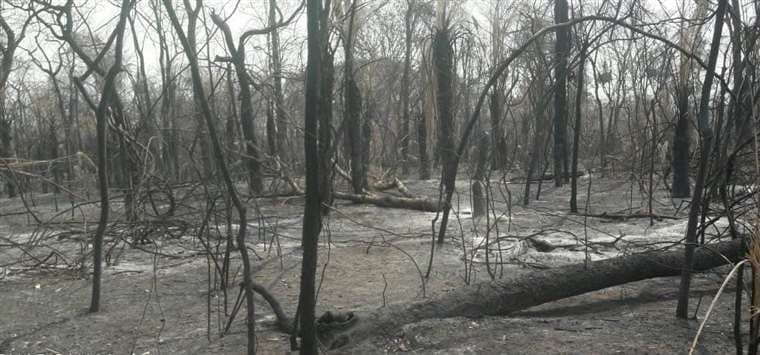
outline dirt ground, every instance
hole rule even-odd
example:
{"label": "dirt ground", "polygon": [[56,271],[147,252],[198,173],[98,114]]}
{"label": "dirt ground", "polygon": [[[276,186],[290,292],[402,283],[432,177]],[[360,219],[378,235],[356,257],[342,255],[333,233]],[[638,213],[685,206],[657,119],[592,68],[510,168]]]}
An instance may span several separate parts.
{"label": "dirt ground", "polygon": [[[147,233],[151,242],[126,245],[123,240],[135,240],[135,230],[113,226],[106,249],[113,247],[104,275],[102,312],[88,315],[91,282],[87,270],[91,269],[89,238],[95,229],[97,205],[84,205],[57,217],[54,196],[50,194],[27,196],[27,203],[40,219],[48,222],[42,230],[29,214],[15,214],[25,209],[20,199],[0,200],[0,282],[0,353],[99,354],[240,354],[246,348],[244,314],[236,316],[225,336],[220,337],[238,296],[238,286],[228,287],[226,311],[223,291],[210,286],[218,280],[203,246],[206,240],[216,246],[217,240],[198,238],[197,229],[177,227],[201,225],[196,219]],[[325,223],[320,247],[318,311],[371,310],[389,304],[408,303],[439,295],[470,282],[486,281],[495,276],[527,273],[531,270],[677,246],[686,226],[685,211],[661,189],[654,195],[653,212],[664,217],[650,222],[648,218],[612,219],[568,214],[569,187],[555,188],[545,181],[540,199],[526,208],[519,205],[524,184],[492,182],[493,208],[488,218],[471,218],[467,182],[461,180],[454,203],[455,217],[449,227],[447,243],[435,249],[430,279],[423,279],[430,255],[432,213],[337,202]],[[685,354],[728,269],[723,268],[695,276],[691,305],[692,321],[678,321],[674,318],[678,281],[674,278],[648,280],[581,295],[503,317],[429,319],[405,326],[394,334],[380,334],[340,353],[503,354]],[[299,196],[250,200],[251,211],[259,210],[263,218],[251,221],[249,242],[255,253],[255,280],[268,288],[290,316],[296,311],[300,270],[300,241],[303,201]],[[622,214],[648,212],[646,195],[634,181],[586,176],[580,181],[579,207],[586,211],[586,187],[592,183],[588,214]],[[697,354],[732,354],[733,283],[717,303],[700,338]],[[264,300],[256,299],[258,351],[263,354],[282,354],[290,351],[289,338],[275,329],[273,314]],[[411,192],[435,197],[439,183],[432,181],[404,181]],[[186,216],[199,216],[203,201],[187,202]],[[710,235],[722,233],[726,223],[717,219],[708,230]],[[484,242],[499,236],[499,250],[485,251]],[[225,222],[213,219],[213,230],[225,235]],[[238,262],[234,262],[232,286],[240,282]],[[58,196],[58,212],[70,206],[68,200]],[[115,202],[116,220],[122,206]]]}

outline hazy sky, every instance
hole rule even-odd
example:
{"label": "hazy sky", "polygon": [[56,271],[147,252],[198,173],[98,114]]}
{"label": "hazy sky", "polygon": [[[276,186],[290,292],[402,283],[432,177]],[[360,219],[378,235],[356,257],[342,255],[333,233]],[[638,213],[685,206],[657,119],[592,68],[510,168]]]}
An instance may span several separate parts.
{"label": "hazy sky", "polygon": [[[212,10],[224,16],[230,16],[228,22],[235,38],[248,29],[265,27],[267,23],[268,0],[247,0],[238,2],[234,0],[205,0],[204,4],[207,10]],[[305,60],[305,11],[301,12],[294,24],[281,29],[281,39],[283,47],[285,72],[300,70]],[[105,38],[117,21],[119,0],[92,0],[78,1],[83,15],[91,27],[101,38]],[[155,45],[156,35],[150,27],[155,25],[155,20],[148,4],[161,0],[143,0],[138,2],[140,14],[137,19],[139,42],[144,48],[150,75],[158,75],[158,52]],[[458,0],[466,13],[466,17],[472,18],[480,24],[484,42],[490,27],[488,16],[494,0]],[[256,36],[250,40],[247,48],[248,62],[254,66],[257,71],[262,71],[266,63],[266,36]],[[678,5],[685,2],[690,7],[693,0],[645,0],[649,8],[663,16],[677,16]],[[226,55],[221,36],[216,34],[208,51],[203,51],[200,57]],[[125,59],[127,65],[135,65],[135,60],[133,43],[128,32],[125,43]],[[284,16],[288,17],[300,4],[300,0],[278,0]],[[370,12],[387,1],[381,0],[370,0],[366,2],[369,16],[375,16]],[[551,16],[551,0],[534,2],[547,10]],[[22,46],[33,49],[34,41],[30,39],[35,35],[31,32]],[[206,20],[212,30],[216,29],[207,14],[201,16],[200,27]],[[173,1],[183,18],[182,1]],[[203,43],[204,30],[199,28],[198,32],[199,43]],[[167,19],[163,25],[166,30],[172,30]],[[382,20],[375,17],[364,21],[375,21]],[[504,16],[519,16],[512,12]],[[404,30],[398,26],[399,34]],[[590,11],[594,6],[587,5]],[[179,61],[185,61],[182,56]],[[129,70],[134,72],[134,66]]]}

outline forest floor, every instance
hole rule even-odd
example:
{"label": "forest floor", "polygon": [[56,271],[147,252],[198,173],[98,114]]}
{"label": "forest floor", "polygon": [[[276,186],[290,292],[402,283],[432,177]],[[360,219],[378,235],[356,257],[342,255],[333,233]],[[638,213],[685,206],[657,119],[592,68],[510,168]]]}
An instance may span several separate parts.
{"label": "forest floor", "polygon": [[[238,286],[227,289],[227,311],[223,292],[208,290],[216,280],[196,229],[181,226],[199,226],[204,201],[187,202],[185,211],[196,219],[160,228],[158,222],[137,228],[119,224],[112,226],[106,250],[111,250],[103,281],[102,312],[88,315],[91,282],[87,270],[91,269],[89,240],[97,222],[97,204],[78,206],[73,217],[68,213],[52,218],[69,205],[59,198],[57,208],[52,194],[27,196],[26,203],[47,226],[43,229],[27,214],[20,198],[0,200],[0,261],[0,354],[34,353],[241,354],[246,345],[244,311],[235,318],[227,335],[219,337],[238,296]],[[318,315],[325,311],[373,310],[388,304],[416,302],[469,283],[528,273],[533,270],[677,246],[685,231],[687,208],[670,199],[663,189],[655,191],[652,210],[663,219],[636,218],[621,219],[568,214],[570,185],[555,189],[550,181],[544,181],[540,199],[523,208],[520,204],[524,183],[492,181],[493,209],[488,218],[471,218],[467,181],[460,181],[454,203],[455,216],[450,224],[446,244],[436,247],[430,276],[422,285],[431,249],[431,222],[437,214],[338,202],[326,220],[320,245]],[[675,277],[641,281],[561,300],[502,317],[431,319],[404,326],[394,334],[380,334],[359,344],[352,353],[408,352],[430,354],[604,354],[616,353],[685,354],[728,269],[723,268],[695,276],[691,303],[692,321],[678,321],[674,318],[678,281]],[[259,209],[262,218],[251,221],[249,243],[254,251],[255,280],[268,288],[290,316],[295,313],[299,288],[303,197],[251,199],[249,213]],[[586,176],[579,180],[579,207],[590,214],[619,214],[648,213],[648,198],[635,181]],[[727,292],[720,297],[701,337],[698,354],[732,354],[733,282]],[[258,351],[263,354],[280,354],[289,352],[289,338],[276,329],[270,307],[258,297],[256,304]],[[438,181],[404,181],[413,194],[437,197]],[[502,250],[487,253],[481,245],[499,235]],[[134,240],[142,230],[153,241],[127,246],[123,241]],[[707,233],[722,234],[726,222],[717,219]],[[225,233],[225,223],[211,218],[213,229]],[[240,282],[238,262],[234,262],[232,286]],[[116,219],[124,205],[115,200]],[[586,207],[588,182],[591,186],[591,199]],[[212,246],[222,243],[209,239]]]}

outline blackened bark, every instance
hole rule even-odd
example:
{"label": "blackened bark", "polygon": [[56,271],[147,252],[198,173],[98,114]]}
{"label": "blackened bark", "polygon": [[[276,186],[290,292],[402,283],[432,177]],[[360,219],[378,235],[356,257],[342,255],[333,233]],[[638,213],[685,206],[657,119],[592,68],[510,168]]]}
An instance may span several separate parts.
{"label": "blackened bark", "polygon": [[212,14],[212,19],[217,26],[222,30],[228,50],[231,56],[230,60],[234,66],[239,86],[240,108],[240,117],[245,147],[245,151],[247,156],[243,158],[248,172],[248,183],[251,193],[256,194],[260,194],[263,190],[263,185],[261,173],[261,164],[259,150],[255,133],[253,107],[252,103],[253,97],[251,90],[251,80],[247,72],[245,60],[245,38],[241,37],[240,42],[237,46],[233,40],[229,26],[220,18],[216,14]]}
{"label": "blackened bark", "polygon": [[97,159],[98,173],[98,184],[100,196],[100,212],[99,221],[93,241],[93,284],[89,312],[99,312],[100,306],[104,236],[107,226],[110,211],[109,200],[107,164],[107,147],[106,137],[108,113],[118,99],[116,90],[117,76],[121,70],[122,60],[123,39],[127,17],[131,10],[131,0],[123,0],[121,5],[119,22],[114,30],[117,36],[114,52],[114,62],[104,78],[104,88],[96,112]]}
{"label": "blackened bark", "polygon": [[344,54],[345,58],[344,69],[344,89],[345,95],[344,102],[345,106],[344,120],[346,121],[347,133],[347,139],[346,144],[350,159],[352,186],[353,192],[357,194],[363,193],[364,186],[363,182],[366,180],[366,171],[364,171],[363,156],[363,152],[362,99],[360,90],[356,82],[353,63],[353,34],[356,9],[356,0],[351,2],[346,38],[344,41]]}
{"label": "blackened bark", "polygon": [[472,213],[473,217],[479,217],[485,215],[487,211],[487,202],[485,190],[486,186],[486,171],[488,156],[489,136],[487,132],[481,132],[476,142],[477,146],[477,157],[476,168],[472,183]]}
{"label": "blackened bark", "polygon": [[323,33],[327,28],[320,25],[322,13],[322,0],[307,0],[307,23],[308,41],[307,72],[305,96],[304,145],[306,161],[306,198],[304,212],[302,240],[303,257],[299,298],[300,323],[302,340],[300,354],[318,354],[318,341],[316,337],[315,317],[316,297],[315,281],[317,262],[318,239],[321,229],[320,175],[319,150],[317,139],[320,117],[320,85],[323,47],[322,40]]}
{"label": "blackened bark", "polygon": [[694,253],[696,248],[698,221],[701,213],[706,213],[706,211],[700,211],[702,204],[702,198],[708,161],[712,145],[713,131],[709,120],[710,110],[709,104],[717,59],[720,47],[721,37],[728,0],[719,0],[715,17],[715,26],[704,80],[700,99],[699,114],[697,121],[700,135],[702,141],[700,163],[690,207],[689,217],[685,239],[685,255],[682,269],[678,303],[676,313],[676,317],[686,319],[688,316],[688,306],[692,267],[694,260]]}
{"label": "blackened bark", "polygon": [[[445,25],[445,27],[437,29],[433,39],[432,50],[433,67],[436,79],[436,97],[439,131],[438,145],[442,162],[442,175],[441,179],[446,196],[452,195],[455,189],[456,167],[457,153],[453,138],[454,131],[453,112],[453,88],[452,84],[453,76],[453,51],[449,28]],[[444,209],[437,241],[440,244],[444,242],[445,230],[449,215],[449,209]]]}
{"label": "blackened bark", "polygon": [[271,157],[277,155],[277,131],[274,114],[274,105],[271,99],[267,99],[266,106],[266,121],[267,143],[268,153]]}
{"label": "blackened bark", "polygon": [[422,180],[426,180],[430,179],[431,174],[430,169],[430,165],[427,148],[427,129],[424,117],[425,117],[424,113],[420,111],[417,116],[418,116],[416,121],[417,129],[416,128],[419,153],[419,178]]}
{"label": "blackened bark", "polygon": [[274,82],[274,111],[276,119],[276,131],[277,135],[276,140],[277,148],[277,152],[282,159],[286,159],[287,136],[288,130],[287,116],[285,108],[282,84],[282,60],[280,52],[280,46],[279,31],[276,25],[275,15],[277,10],[276,0],[269,0],[269,25],[272,29],[270,33],[271,49],[271,60]]}
{"label": "blackened bark", "polygon": [[[334,58],[333,54],[330,50],[328,39],[329,32],[325,31],[322,37],[322,51],[320,79],[321,87],[319,110],[319,145],[320,169],[319,173],[320,185],[319,189],[323,215],[328,214],[333,201],[333,184],[334,168],[331,157],[333,156],[332,118],[333,110],[332,104],[334,84]],[[327,28],[328,22],[327,11],[324,11],[322,18],[322,28]]]}
{"label": "blackened bark", "polygon": [[[5,20],[2,13],[0,13],[0,27],[3,31],[5,43],[0,48],[0,53],[2,56],[0,63],[0,158],[11,158],[12,154],[12,149],[11,122],[6,107],[7,85],[10,74],[13,68],[15,52],[23,36],[23,29],[21,34],[16,34]],[[9,198],[16,197],[16,187],[10,174],[6,172],[6,192]]]}
{"label": "blackened bark", "polygon": [[581,125],[582,108],[584,92],[584,84],[586,53],[585,44],[581,50],[579,62],[579,67],[577,77],[575,108],[575,122],[573,143],[571,181],[571,190],[570,209],[572,213],[577,213],[578,209],[577,204],[577,191],[578,163],[578,158],[582,124]]}
{"label": "blackened bark", "polygon": [[[252,269],[246,244],[247,228],[247,208],[240,198],[228,168],[225,156],[214,124],[212,111],[204,91],[195,44],[191,39],[194,35],[195,28],[192,24],[194,20],[188,22],[188,34],[186,35],[176,14],[171,0],[163,0],[164,7],[171,20],[172,25],[179,39],[188,62],[192,80],[193,94],[200,107],[202,117],[205,122],[212,145],[215,160],[220,170],[222,179],[230,199],[238,213],[238,222],[240,227],[237,234],[237,245],[243,265],[243,288],[246,302],[247,354],[256,355],[254,287],[252,277]],[[185,1],[186,11],[191,19],[196,19],[200,11],[200,1],[196,2],[196,8],[190,9],[190,3]]]}
{"label": "blackened bark", "polygon": [[408,174],[409,166],[409,140],[411,132],[410,129],[410,96],[411,66],[412,44],[414,30],[415,26],[414,15],[414,0],[407,0],[407,7],[404,18],[405,34],[404,65],[401,83],[401,107],[402,113],[401,132],[399,132],[401,145],[400,149],[402,158],[402,174]]}
{"label": "blackened bark", "polygon": [[682,198],[689,197],[691,193],[689,178],[690,125],[689,116],[688,89],[684,87],[677,87],[677,96],[678,118],[674,132],[672,162],[672,169],[673,179],[671,189],[671,195],[675,198]]}
{"label": "blackened bark", "polygon": [[[553,106],[553,129],[554,141],[553,152],[554,164],[555,186],[560,186],[563,184],[562,173],[567,173],[567,147],[566,138],[567,116],[567,98],[566,91],[567,69],[567,58],[570,47],[570,37],[569,28],[563,27],[556,30],[555,53],[554,51],[555,65],[555,86]],[[554,15],[554,20],[555,24],[564,23],[568,21],[568,5],[566,0],[555,0]]]}

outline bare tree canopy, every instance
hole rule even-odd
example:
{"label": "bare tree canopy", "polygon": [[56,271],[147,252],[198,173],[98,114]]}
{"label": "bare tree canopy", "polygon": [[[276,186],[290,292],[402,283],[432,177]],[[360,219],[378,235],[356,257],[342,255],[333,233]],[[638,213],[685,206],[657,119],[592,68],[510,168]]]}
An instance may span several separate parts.
{"label": "bare tree canopy", "polygon": [[316,353],[327,352],[561,353],[582,344],[589,353],[757,353],[760,348],[760,221],[760,155],[758,143],[760,0],[272,0],[250,1],[194,0],[5,0],[0,2],[0,293],[0,319],[15,319],[0,325],[0,353]]}

